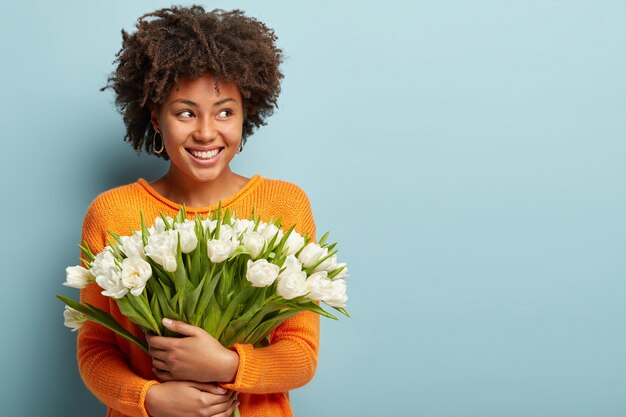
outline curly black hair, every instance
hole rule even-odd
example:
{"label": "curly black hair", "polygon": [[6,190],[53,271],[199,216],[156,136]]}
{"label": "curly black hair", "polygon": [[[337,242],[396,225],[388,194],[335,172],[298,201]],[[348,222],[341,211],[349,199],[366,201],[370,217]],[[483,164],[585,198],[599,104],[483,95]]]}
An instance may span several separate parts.
{"label": "curly black hair", "polygon": [[[135,32],[130,34],[122,30],[123,44],[116,56],[117,67],[102,90],[111,89],[115,91],[117,108],[122,113],[126,129],[125,139],[139,152],[143,148],[148,152],[152,152],[154,130],[151,123],[150,111],[152,107],[161,105],[182,77],[196,78],[208,72],[213,76],[217,87],[218,80],[236,83],[242,96],[245,117],[242,132],[242,144],[276,109],[282,75],[279,67],[283,60],[282,51],[276,45],[276,37],[272,29],[254,18],[247,16],[241,10],[225,11],[218,8],[207,13],[202,6],[195,5],[188,7],[174,7],[160,9],[142,16],[138,19]],[[164,151],[158,156],[169,159]]]}

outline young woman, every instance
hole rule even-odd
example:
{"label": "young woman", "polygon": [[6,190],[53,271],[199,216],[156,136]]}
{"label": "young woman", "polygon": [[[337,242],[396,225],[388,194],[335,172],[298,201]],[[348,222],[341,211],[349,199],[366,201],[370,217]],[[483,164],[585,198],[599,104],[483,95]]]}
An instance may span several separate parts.
{"label": "young woman", "polygon": [[[299,233],[315,237],[315,226],[307,197],[301,189],[291,183],[254,176],[249,179],[230,170],[230,162],[243,149],[246,139],[273,113],[280,90],[282,53],[276,46],[274,32],[257,20],[237,11],[205,10],[198,6],[163,9],[141,16],[132,35],[123,31],[123,45],[117,57],[118,67],[106,86],[114,91],[127,129],[126,140],[138,151],[143,150],[170,161],[169,171],[162,177],[150,182],[143,179],[105,192],[96,198],[88,209],[83,225],[83,239],[95,252],[107,245],[108,230],[122,235],[140,228],[140,210],[148,220],[161,213],[172,217],[184,203],[190,218],[197,212],[204,215],[217,208],[218,203],[235,210],[239,218],[251,216],[253,210],[265,220],[281,218],[285,228],[295,224]],[[137,337],[146,338],[150,346],[150,355],[101,326],[88,321],[80,330],[78,340],[78,358],[81,374],[87,386],[108,408],[108,416],[150,416],[154,417],[195,416],[229,416],[238,405],[242,416],[292,416],[287,391],[305,384],[312,378],[316,368],[319,342],[319,315],[309,312],[303,312],[286,321],[272,333],[270,346],[260,348],[238,343],[230,351],[201,329],[181,322],[164,320],[164,325],[184,336],[180,338],[148,336],[121,314],[114,300],[100,294],[100,288],[94,284],[82,291],[81,299],[109,312]]]}

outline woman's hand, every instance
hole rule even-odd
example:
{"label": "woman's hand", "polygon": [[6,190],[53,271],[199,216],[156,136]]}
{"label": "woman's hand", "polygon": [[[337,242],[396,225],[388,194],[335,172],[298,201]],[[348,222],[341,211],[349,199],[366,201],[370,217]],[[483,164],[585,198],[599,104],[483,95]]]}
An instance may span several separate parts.
{"label": "woman's hand", "polygon": [[225,348],[214,338],[201,328],[178,321],[163,319],[163,323],[165,327],[184,336],[180,338],[155,336],[147,336],[150,352],[155,373],[161,381],[169,381],[180,380],[203,382],[230,382],[234,380],[239,362],[238,353]]}
{"label": "woman's hand", "polygon": [[185,381],[171,381],[151,386],[146,393],[145,402],[145,409],[151,417],[195,417],[199,416],[226,417],[230,416],[238,404],[235,392],[226,390],[214,384],[210,384]]}

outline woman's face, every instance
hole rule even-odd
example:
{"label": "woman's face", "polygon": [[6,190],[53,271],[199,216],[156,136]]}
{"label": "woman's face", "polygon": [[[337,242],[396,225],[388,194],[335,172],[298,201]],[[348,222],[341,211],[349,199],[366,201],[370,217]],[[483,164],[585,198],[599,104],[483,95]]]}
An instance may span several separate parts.
{"label": "woman's face", "polygon": [[174,87],[163,104],[152,112],[153,127],[161,133],[164,146],[171,161],[170,171],[175,171],[176,177],[183,179],[187,178],[193,182],[209,182],[226,178],[230,171],[229,164],[237,152],[242,136],[242,128],[244,119],[242,97],[235,83],[218,82],[219,94],[216,89],[213,76],[206,74],[196,79],[184,78],[180,80],[178,87]]}

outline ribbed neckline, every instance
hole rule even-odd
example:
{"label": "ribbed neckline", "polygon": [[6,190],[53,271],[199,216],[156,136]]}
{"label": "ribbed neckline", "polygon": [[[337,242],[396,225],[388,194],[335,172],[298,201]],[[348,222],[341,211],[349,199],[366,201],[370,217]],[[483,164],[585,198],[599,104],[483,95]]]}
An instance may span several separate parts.
{"label": "ribbed neckline", "polygon": [[[250,178],[246,184],[236,193],[222,200],[222,207],[226,207],[233,203],[240,198],[252,191],[256,186],[262,182],[263,178],[257,174]],[[151,196],[160,202],[176,210],[180,209],[180,204],[170,200],[159,193],[143,178],[139,178],[136,183]],[[187,214],[193,214],[194,212],[201,213],[205,213],[217,209],[219,204],[209,205],[211,206],[199,207],[186,207]]]}

